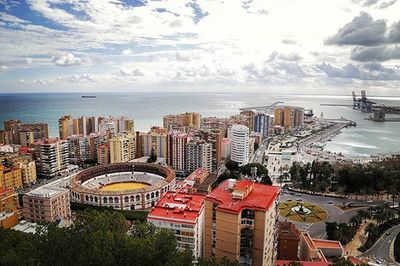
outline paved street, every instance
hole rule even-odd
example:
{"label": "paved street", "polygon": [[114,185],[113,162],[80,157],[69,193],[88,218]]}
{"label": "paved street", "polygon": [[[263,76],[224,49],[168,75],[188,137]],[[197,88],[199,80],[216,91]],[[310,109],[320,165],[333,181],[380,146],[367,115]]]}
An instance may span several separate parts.
{"label": "paved street", "polygon": [[390,247],[391,245],[394,241],[398,233],[400,233],[400,225],[398,225],[390,229],[376,242],[374,246],[362,255],[362,257],[368,257],[370,258],[372,262],[376,263],[379,265],[400,265],[399,263],[397,263],[391,259],[390,252]]}
{"label": "paved street", "polygon": [[[348,222],[352,216],[356,214],[358,210],[372,206],[380,204],[382,202],[375,202],[369,203],[364,201],[354,200],[351,201],[354,202],[354,206],[361,206],[358,208],[351,209],[347,211],[343,211],[333,205],[341,205],[344,201],[348,201],[348,200],[325,196],[313,195],[302,193],[294,192],[283,190],[279,200],[282,202],[288,199],[292,199],[294,202],[297,198],[301,198],[303,202],[304,201],[312,203],[322,207],[328,212],[328,216],[327,220],[320,222],[312,224],[297,222],[295,222],[296,227],[300,230],[304,230],[309,232],[312,237],[324,239],[325,237],[326,239],[325,224],[326,221],[331,222]],[[281,221],[285,219],[284,217],[280,217]],[[328,201],[332,201],[333,204],[329,204]],[[289,194],[293,192],[293,195]]]}

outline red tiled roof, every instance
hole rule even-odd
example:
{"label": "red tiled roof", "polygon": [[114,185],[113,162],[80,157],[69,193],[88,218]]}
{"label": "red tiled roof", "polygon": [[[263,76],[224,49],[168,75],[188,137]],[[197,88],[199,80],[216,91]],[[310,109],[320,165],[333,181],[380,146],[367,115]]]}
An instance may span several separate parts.
{"label": "red tiled roof", "polygon": [[[228,190],[228,179],[222,183],[209,194],[205,198],[219,203],[217,209],[222,211],[238,213],[243,209],[247,208],[252,209],[264,211],[268,210],[271,206],[278,196],[280,189],[279,187],[272,186],[255,183],[252,191],[243,199],[234,199],[230,190]],[[254,181],[246,180],[238,180],[234,189],[246,187]]]}
{"label": "red tiled roof", "polygon": [[157,204],[150,212],[148,216],[148,220],[171,220],[169,221],[177,220],[188,223],[195,223],[204,205],[204,200],[205,196],[196,194],[188,194],[180,192],[167,192],[163,197]]}

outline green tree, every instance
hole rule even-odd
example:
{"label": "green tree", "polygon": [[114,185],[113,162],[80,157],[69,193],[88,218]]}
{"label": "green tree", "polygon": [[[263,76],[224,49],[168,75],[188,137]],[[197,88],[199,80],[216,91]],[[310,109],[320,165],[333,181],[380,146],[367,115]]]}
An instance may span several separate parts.
{"label": "green tree", "polygon": [[147,160],[148,163],[152,163],[157,161],[157,156],[153,148],[152,147],[151,152],[149,158]]}

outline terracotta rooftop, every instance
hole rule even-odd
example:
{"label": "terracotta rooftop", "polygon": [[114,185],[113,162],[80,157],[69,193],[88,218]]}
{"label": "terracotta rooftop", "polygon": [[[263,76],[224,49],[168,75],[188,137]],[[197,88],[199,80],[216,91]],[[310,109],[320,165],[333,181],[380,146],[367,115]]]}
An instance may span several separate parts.
{"label": "terracotta rooftop", "polygon": [[189,223],[195,223],[204,205],[204,200],[205,196],[196,194],[188,194],[180,192],[167,192],[163,197],[157,204],[150,212],[148,216],[148,220],[156,220],[177,221]]}
{"label": "terracotta rooftop", "polygon": [[317,249],[326,248],[333,248],[342,249],[342,246],[339,241],[333,241],[317,239],[312,239],[313,242]]}
{"label": "terracotta rooftop", "polygon": [[280,189],[279,187],[272,186],[255,183],[249,180],[237,180],[235,185],[234,190],[241,190],[246,188],[254,183],[253,189],[247,194],[245,198],[241,199],[236,199],[232,197],[232,190],[228,188],[228,179],[222,183],[209,194],[205,198],[219,203],[217,210],[223,211],[237,213],[241,212],[241,210],[246,208],[263,211],[267,211],[271,206],[278,196]]}

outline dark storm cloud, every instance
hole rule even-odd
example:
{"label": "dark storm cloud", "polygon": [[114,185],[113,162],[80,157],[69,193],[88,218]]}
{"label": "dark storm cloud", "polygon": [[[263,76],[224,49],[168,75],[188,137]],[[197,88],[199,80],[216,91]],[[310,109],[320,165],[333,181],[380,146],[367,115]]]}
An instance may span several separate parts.
{"label": "dark storm cloud", "polygon": [[340,28],[336,34],[328,38],[325,42],[325,44],[335,45],[355,45],[370,46],[380,44],[386,39],[384,35],[387,29],[385,20],[375,20],[367,13],[361,12],[359,16],[355,17],[351,22],[347,23],[344,27]]}
{"label": "dark storm cloud", "polygon": [[372,61],[385,61],[395,59],[400,59],[400,46],[392,45],[387,45],[389,46],[367,47],[358,47],[354,48],[351,52],[351,58],[352,60],[365,62]]}
{"label": "dark storm cloud", "polygon": [[362,65],[347,64],[347,65],[340,67],[335,67],[329,64],[324,63],[316,66],[319,70],[325,73],[327,77],[334,78],[352,79],[367,80],[400,80],[400,72],[392,68],[388,68],[383,66],[379,63],[369,63]]}

